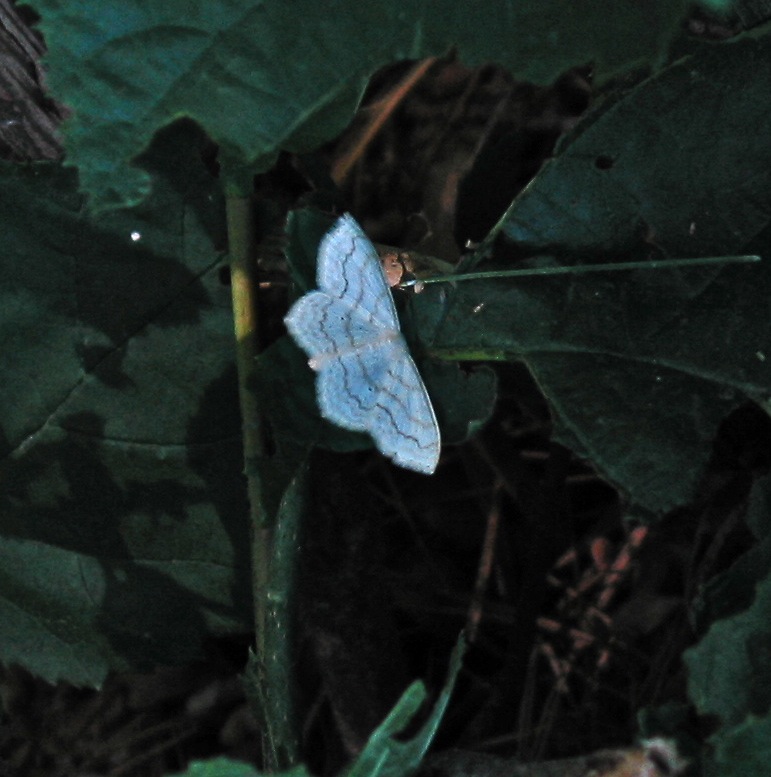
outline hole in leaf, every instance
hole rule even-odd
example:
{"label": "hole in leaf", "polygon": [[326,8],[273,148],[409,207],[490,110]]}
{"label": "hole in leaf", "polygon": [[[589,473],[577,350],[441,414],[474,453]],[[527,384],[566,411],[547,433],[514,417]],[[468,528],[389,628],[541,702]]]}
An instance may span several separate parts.
{"label": "hole in leaf", "polygon": [[595,165],[598,169],[603,170],[607,170],[611,169],[614,165],[614,160],[611,156],[599,155],[595,161]]}

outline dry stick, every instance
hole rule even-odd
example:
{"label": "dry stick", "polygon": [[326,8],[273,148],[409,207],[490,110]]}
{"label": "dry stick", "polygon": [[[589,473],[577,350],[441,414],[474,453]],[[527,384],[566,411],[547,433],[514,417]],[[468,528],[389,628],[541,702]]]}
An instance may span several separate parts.
{"label": "dry stick", "polygon": [[335,162],[330,172],[330,176],[335,183],[339,185],[346,179],[353,167],[363,154],[365,150],[380,131],[387,120],[416,84],[420,81],[431,66],[437,61],[437,57],[430,57],[417,63],[400,84],[386,97],[369,106],[367,110],[372,117],[352,149]]}
{"label": "dry stick", "polygon": [[479,626],[481,622],[484,598],[492,571],[497,537],[500,521],[500,503],[502,486],[499,481],[495,486],[493,492],[493,501],[488,514],[484,539],[479,563],[475,588],[467,618],[466,631],[466,639],[468,644],[472,644],[476,638]]}

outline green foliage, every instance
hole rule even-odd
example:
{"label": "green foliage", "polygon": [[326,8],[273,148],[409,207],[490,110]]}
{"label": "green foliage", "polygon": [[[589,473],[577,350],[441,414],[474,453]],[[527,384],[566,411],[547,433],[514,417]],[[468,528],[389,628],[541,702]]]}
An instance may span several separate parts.
{"label": "green foliage", "polygon": [[345,128],[371,74],[381,66],[401,59],[440,55],[453,45],[469,63],[497,60],[526,79],[547,83],[569,67],[593,60],[602,73],[657,60],[677,27],[687,2],[660,0],[644,5],[593,0],[586,6],[550,0],[533,5],[496,0],[486,4],[484,15],[475,7],[450,0],[435,0],[420,4],[399,2],[358,3],[354,2],[319,3],[314,0],[247,2],[104,0],[97,15],[88,1],[37,0],[48,44],[50,88],[76,111],[68,129],[68,159],[80,169],[83,184],[97,209],[137,203],[150,189],[150,177],[129,163],[142,151],[159,128],[183,115],[195,119],[222,148],[229,182],[242,190],[250,178],[243,168],[255,173],[269,169],[281,149],[301,152],[317,148]]}
{"label": "green foliage", "polygon": [[[751,266],[552,279],[516,279],[508,283],[460,284],[432,344],[435,352],[461,353],[473,358],[523,358],[553,406],[559,440],[591,461],[646,510],[662,511],[687,502],[711,452],[708,444],[725,415],[745,401],[764,397],[771,382],[771,361],[767,357],[767,315],[764,302],[771,294],[771,262]],[[668,257],[720,255],[753,251],[768,255],[771,178],[771,149],[763,129],[771,120],[771,105],[765,97],[765,85],[771,77],[771,40],[767,37],[705,50],[662,70],[582,122],[507,213],[500,227],[504,235],[532,253],[556,253],[564,261],[594,262],[637,254]],[[485,305],[477,315],[469,314],[482,301]]]}
{"label": "green foliage", "polygon": [[698,625],[706,629],[713,621],[730,617],[747,609],[755,598],[757,585],[765,580],[771,573],[771,479],[767,476],[758,479],[750,493],[745,521],[757,543],[739,558],[727,571],[712,578],[702,591],[695,610]]}
{"label": "green foliage", "polygon": [[[447,443],[468,439],[490,415],[497,386],[488,367],[462,373],[454,361],[525,361],[551,405],[557,438],[627,493],[634,508],[654,515],[690,501],[720,422],[742,402],[767,400],[771,378],[768,330],[771,145],[768,138],[771,41],[767,27],[732,43],[705,46],[667,66],[667,44],[677,35],[686,2],[487,3],[484,12],[453,0],[420,3],[210,2],[39,0],[51,92],[75,111],[65,130],[67,165],[0,166],[0,211],[4,236],[0,293],[0,418],[3,461],[0,511],[0,657],[51,679],[98,686],[109,670],[190,661],[207,634],[250,628],[252,591],[229,290],[221,281],[225,193],[241,192],[284,151],[314,151],[346,126],[372,73],[395,60],[443,54],[454,45],[465,62],[499,61],[520,78],[547,83],[570,66],[592,63],[606,98],[577,127],[503,217],[497,232],[539,262],[576,262],[757,252],[765,257],[761,265],[607,276],[483,281],[427,290],[400,303],[404,328],[424,372]],[[704,592],[703,639],[688,655],[691,695],[700,711],[720,716],[713,765],[722,774],[764,774],[771,695],[768,499],[758,485],[749,520],[759,544]],[[253,386],[267,419],[276,453],[256,463],[266,523],[276,523],[283,559],[268,582],[271,662],[261,668],[277,683],[291,684],[291,656],[281,650],[289,640],[295,528],[316,509],[303,495],[303,470],[313,447],[350,452],[370,445],[368,439],[334,429],[319,418],[305,357],[284,337],[259,356]],[[411,687],[350,770],[358,775],[408,773],[418,765],[446,704],[451,682],[429,722],[412,741],[394,740],[424,698],[421,685]],[[296,211],[287,228],[289,274],[300,292],[312,285],[315,249],[328,221],[307,211]],[[200,163],[205,131],[219,145],[225,189]],[[188,774],[255,774],[247,766],[216,762],[191,765]],[[292,710],[288,699],[271,699],[270,713],[290,726]]]}
{"label": "green foliage", "polygon": [[[178,773],[178,777],[260,777],[261,773],[250,765],[225,758],[219,758],[206,761],[200,761],[192,762],[184,772]],[[280,777],[304,777],[309,773],[303,768],[298,768],[288,772]]]}
{"label": "green foliage", "polygon": [[[448,678],[428,718],[410,739],[396,739],[412,721],[425,702],[427,694],[424,685],[419,682],[411,684],[379,727],[373,732],[361,753],[346,771],[346,777],[401,777],[415,772],[432,741],[445,711],[462,665],[464,642],[460,639],[452,655]],[[194,763],[178,777],[260,777],[262,773],[246,765],[225,759],[215,759],[210,761]],[[302,766],[287,771],[276,773],[278,777],[307,777],[308,771]]]}
{"label": "green foliage", "polygon": [[413,683],[404,693],[387,718],[372,735],[357,759],[347,770],[346,777],[400,777],[411,774],[418,768],[434,737],[443,716],[460,670],[465,647],[462,637],[456,646],[451,660],[448,678],[430,715],[417,733],[407,741],[396,738],[410,723],[426,699],[426,689],[421,682]]}
{"label": "green foliage", "polygon": [[769,506],[771,479],[765,477],[753,487],[747,522],[760,543],[738,559],[730,569],[713,581],[705,593],[708,613],[715,619],[699,644],[686,652],[684,657],[689,669],[689,693],[699,711],[719,717],[725,726],[713,737],[714,752],[711,763],[715,774],[766,774],[768,766],[768,737],[771,706],[771,565],[769,542],[771,535],[771,512]]}
{"label": "green foliage", "polygon": [[750,714],[766,713],[771,706],[771,580],[766,578],[756,587],[756,596],[751,606],[740,614],[714,623],[700,644],[687,652],[686,658],[689,668],[690,694],[699,709],[703,712],[715,714],[728,723],[736,724]]}
{"label": "green foliage", "polygon": [[221,259],[213,245],[222,245],[222,201],[213,179],[195,164],[203,137],[189,125],[164,134],[142,162],[157,182],[152,197],[140,206],[94,220],[84,214],[75,173],[55,165],[2,166],[0,196],[4,238],[0,312],[3,469],[0,599],[0,653],[5,661],[18,661],[47,679],[98,685],[109,669],[185,661],[197,656],[201,638],[212,630],[246,629],[249,622],[249,577],[237,401],[233,386],[232,329],[228,289],[219,282]]}
{"label": "green foliage", "polygon": [[714,757],[706,770],[707,777],[743,777],[750,775],[762,776],[771,773],[771,719],[767,716],[760,718],[750,716],[744,723],[736,727],[720,733],[714,737],[715,750]]}

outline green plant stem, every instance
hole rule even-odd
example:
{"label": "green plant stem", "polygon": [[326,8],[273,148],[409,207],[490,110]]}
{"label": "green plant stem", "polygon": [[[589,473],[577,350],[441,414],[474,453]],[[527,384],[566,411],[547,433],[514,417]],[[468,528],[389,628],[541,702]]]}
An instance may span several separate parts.
{"label": "green plant stem", "polygon": [[261,423],[261,410],[254,387],[254,372],[259,354],[257,280],[255,276],[256,241],[254,231],[254,216],[251,199],[235,192],[227,196],[227,216],[240,407],[242,416],[245,471],[250,508],[252,585],[254,604],[255,645],[244,676],[246,692],[261,726],[263,771],[269,773],[286,770],[298,762],[299,748],[293,708],[292,618],[294,579],[299,548],[297,518],[305,511],[296,505],[305,498],[305,477],[299,474],[287,490],[276,514],[264,512],[261,488],[261,472],[265,464]]}
{"label": "green plant stem", "polygon": [[[249,381],[259,352],[256,291],[257,285],[253,276],[255,239],[254,222],[250,197],[230,196],[227,200],[227,218],[234,324],[236,341],[236,357],[240,406],[242,422],[245,470],[251,521],[252,550],[251,554],[254,606],[255,648],[258,665],[265,666],[265,641],[267,614],[267,593],[269,583],[271,532],[260,513],[261,498],[256,463],[262,451],[262,438],[259,408],[254,391],[249,389]],[[267,751],[273,750],[269,745]]]}
{"label": "green plant stem", "polygon": [[753,255],[726,256],[660,260],[565,266],[550,266],[513,270],[485,271],[454,274],[430,278],[409,280],[399,285],[405,287],[426,284],[498,278],[542,276],[570,274],[581,274],[614,271],[649,270],[683,268],[719,264],[751,263],[760,261],[761,257]]}

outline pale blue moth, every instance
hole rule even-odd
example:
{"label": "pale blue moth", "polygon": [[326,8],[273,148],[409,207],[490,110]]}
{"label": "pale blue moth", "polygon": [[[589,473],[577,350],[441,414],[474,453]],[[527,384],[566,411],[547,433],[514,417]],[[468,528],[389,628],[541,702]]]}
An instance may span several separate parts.
{"label": "pale blue moth", "polygon": [[350,430],[369,433],[379,450],[401,467],[427,474],[435,472],[440,452],[440,432],[427,391],[401,333],[395,306],[378,253],[351,214],[342,215],[320,243],[317,266],[317,290],[310,291],[294,303],[285,319],[289,333],[310,358],[308,363],[317,372],[316,391],[321,414],[333,423]]}

